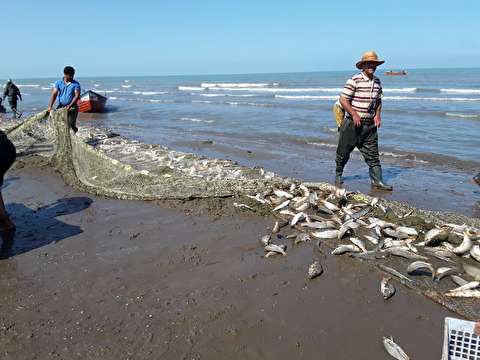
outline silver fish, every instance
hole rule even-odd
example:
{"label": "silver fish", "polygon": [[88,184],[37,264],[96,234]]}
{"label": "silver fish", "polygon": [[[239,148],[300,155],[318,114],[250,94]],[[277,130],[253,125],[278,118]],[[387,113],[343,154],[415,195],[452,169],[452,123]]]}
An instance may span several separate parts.
{"label": "silver fish", "polygon": [[359,219],[365,216],[371,211],[371,207],[369,206],[355,212],[348,214],[348,218],[353,219]]}
{"label": "silver fish", "polygon": [[420,270],[424,271],[425,269],[429,270],[432,276],[432,280],[434,279],[435,275],[435,270],[431,264],[427,262],[421,261],[416,261],[412,263],[407,267],[407,273],[409,274],[413,274],[419,271]]}
{"label": "silver fish", "polygon": [[391,279],[391,277],[383,277],[381,281],[380,291],[383,296],[384,299],[387,300],[394,295],[395,291],[395,287],[391,284],[389,282]]}
{"label": "silver fish", "polygon": [[392,337],[388,338],[387,337],[383,337],[383,344],[385,349],[389,355],[398,360],[410,360],[410,358],[404,351],[401,347],[394,342]]}
{"label": "silver fish", "polygon": [[251,210],[255,210],[253,208],[247,205],[246,204],[233,202],[233,206],[239,208],[243,208]]}
{"label": "silver fish", "polygon": [[411,216],[413,214],[414,210],[413,209],[409,211],[403,215],[399,216],[400,220],[401,219]]}
{"label": "silver fish", "polygon": [[478,245],[474,245],[470,250],[470,254],[476,261],[480,262],[480,246]]}
{"label": "silver fish", "polygon": [[310,241],[311,239],[309,235],[310,234],[304,233],[300,233],[295,237],[294,244],[296,245],[300,243]]}
{"label": "silver fish", "polygon": [[401,280],[409,282],[412,282],[412,280],[404,275],[402,274],[398,271],[392,268],[382,264],[379,264],[378,267],[382,270],[400,279]]}
{"label": "silver fish", "polygon": [[282,198],[282,197],[288,199],[292,199],[293,197],[294,196],[285,191],[279,190],[274,190],[274,193],[277,197]]}
{"label": "silver fish", "polygon": [[264,257],[267,258],[277,255],[281,255],[280,253],[273,251],[268,251],[265,255]]}
{"label": "silver fish", "polygon": [[313,192],[312,194],[311,192],[308,198],[308,202],[312,205],[316,205],[319,199],[317,192]]}
{"label": "silver fish", "polygon": [[461,272],[459,270],[455,268],[445,267],[441,267],[436,270],[436,276],[437,280],[440,280],[446,276],[455,275]]}
{"label": "silver fish", "polygon": [[478,288],[480,286],[480,282],[478,281],[472,281],[458,287],[450,290],[448,291],[449,293],[461,291],[468,290],[470,290]]}
{"label": "silver fish", "polygon": [[304,218],[305,218],[305,214],[302,212],[297,213],[291,220],[290,223],[291,226],[295,226],[297,222]]}
{"label": "silver fish", "polygon": [[268,252],[272,251],[275,252],[279,253],[283,255],[286,255],[286,245],[269,244],[265,246],[265,250]]}
{"label": "silver fish", "polygon": [[290,210],[286,209],[282,210],[278,213],[280,214],[290,216],[292,217],[296,215],[295,213]]}
{"label": "silver fish", "polygon": [[450,277],[452,281],[456,284],[460,286],[462,286],[468,283],[469,282],[459,276],[455,275],[451,275]]}
{"label": "silver fish", "polygon": [[315,261],[309,266],[308,271],[308,277],[310,280],[315,278],[322,274],[323,273],[323,269],[319,261]]}
{"label": "silver fish", "polygon": [[304,197],[308,198],[310,194],[310,193],[309,189],[304,185],[302,183],[299,187],[299,188],[302,193]]}
{"label": "silver fish", "polygon": [[464,234],[463,240],[461,244],[453,249],[453,252],[458,255],[462,255],[468,252],[469,252],[473,245],[473,243],[467,231],[465,231]]}
{"label": "silver fish", "polygon": [[339,207],[332,203],[325,200],[321,200],[321,203],[328,209],[332,211],[339,211],[340,209]]}
{"label": "silver fish", "polygon": [[294,183],[293,182],[290,186],[290,190],[289,188],[290,193],[293,193],[296,189],[296,184]]}
{"label": "silver fish", "polygon": [[476,280],[480,280],[480,268],[477,267],[466,263],[463,263],[463,268],[465,272]]}
{"label": "silver fish", "polygon": [[343,254],[347,252],[360,252],[361,250],[355,245],[350,245],[352,244],[347,245],[343,244],[334,249],[331,253],[333,255],[338,255]]}
{"label": "silver fish", "polygon": [[361,239],[354,237],[350,237],[349,239],[350,241],[364,252],[367,252],[367,250],[364,243]]}
{"label": "silver fish", "polygon": [[370,203],[370,207],[371,205],[372,207],[378,204],[379,200],[378,197],[374,197],[374,199],[373,197]]}
{"label": "silver fish", "polygon": [[334,239],[338,238],[339,231],[337,230],[327,230],[325,231],[320,231],[312,232],[311,235],[318,239]]}
{"label": "silver fish", "polygon": [[434,228],[430,230],[425,234],[425,246],[433,246],[437,244],[442,241],[445,241],[448,237],[448,231],[442,228]]}
{"label": "silver fish", "polygon": [[339,239],[341,239],[346,233],[351,231],[352,230],[357,229],[360,225],[353,220],[349,220],[342,225],[339,230]]}
{"label": "silver fish", "polygon": [[279,205],[272,210],[275,211],[276,211],[284,208],[289,205],[290,201],[291,200],[287,200],[283,202]]}
{"label": "silver fish", "polygon": [[267,200],[264,199],[260,193],[256,194],[255,196],[247,195],[246,196],[250,198],[259,202],[259,203],[263,204],[267,203]]}
{"label": "silver fish", "polygon": [[325,221],[321,222],[315,221],[317,222],[306,223],[300,224],[303,226],[315,229],[336,229],[336,228],[335,224],[331,221]]}
{"label": "silver fish", "polygon": [[301,211],[300,212],[304,211],[308,209],[310,205],[308,202],[306,202],[301,205],[297,207],[295,207],[296,212],[297,211]]}
{"label": "silver fish", "polygon": [[326,214],[333,215],[334,215],[334,212],[333,211],[329,209],[324,206],[319,205],[319,206],[316,208],[320,211]]}
{"label": "silver fish", "polygon": [[280,229],[280,225],[278,221],[276,221],[273,227],[271,232],[274,233],[278,233],[279,229]]}
{"label": "silver fish", "polygon": [[271,240],[271,236],[270,235],[266,235],[262,237],[260,241],[263,246],[268,246],[266,245],[270,244]]}
{"label": "silver fish", "polygon": [[373,228],[378,226],[379,227],[382,229],[385,228],[394,228],[395,226],[395,224],[389,222],[376,218],[370,218],[368,219],[371,224],[366,227],[369,228]]}
{"label": "silver fish", "polygon": [[455,256],[456,255],[452,252],[445,249],[439,248],[425,248],[424,251],[433,256],[441,260],[449,262],[454,262],[451,258]]}
{"label": "silver fish", "polygon": [[376,238],[372,236],[366,235],[363,237],[370,242],[375,245],[377,245],[379,240]]}
{"label": "silver fish", "polygon": [[474,298],[480,298],[480,290],[464,290],[462,291],[450,292],[445,294],[445,296],[450,297],[455,297]]}
{"label": "silver fish", "polygon": [[405,258],[413,260],[428,260],[428,258],[427,257],[416,254],[408,250],[406,250],[402,248],[397,247],[393,247],[391,248],[385,249],[384,252],[388,253],[388,254]]}

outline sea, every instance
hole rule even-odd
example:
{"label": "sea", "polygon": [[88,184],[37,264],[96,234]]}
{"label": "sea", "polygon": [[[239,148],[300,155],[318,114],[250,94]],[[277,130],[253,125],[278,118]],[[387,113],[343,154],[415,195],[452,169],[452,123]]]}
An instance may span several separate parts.
{"label": "sea", "polygon": [[[281,175],[313,181],[333,181],[335,152],[339,134],[331,110],[347,79],[357,71],[343,71],[269,74],[118,77],[77,77],[83,90],[93,90],[108,97],[107,112],[100,114],[80,114],[78,124],[112,129],[120,134],[143,142],[163,144],[175,149],[210,156],[231,159],[249,166],[261,166]],[[427,209],[459,212],[472,216],[480,216],[480,187],[471,180],[480,169],[480,69],[407,69],[407,76],[387,76],[379,69],[376,74],[381,80],[384,89],[382,126],[379,130],[380,151],[386,180],[396,186],[393,194],[380,194],[387,198],[409,202]],[[23,102],[18,103],[20,110],[27,116],[46,108],[54,79],[13,79],[23,93]],[[346,186],[354,190],[370,192],[367,168],[357,150],[345,170]]]}

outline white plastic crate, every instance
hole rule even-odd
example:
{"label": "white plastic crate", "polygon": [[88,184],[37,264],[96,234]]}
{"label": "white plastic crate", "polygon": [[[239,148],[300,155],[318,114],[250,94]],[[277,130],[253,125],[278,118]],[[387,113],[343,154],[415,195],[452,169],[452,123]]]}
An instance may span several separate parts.
{"label": "white plastic crate", "polygon": [[480,321],[479,323],[452,318],[445,318],[444,339],[442,358],[442,360],[480,360]]}

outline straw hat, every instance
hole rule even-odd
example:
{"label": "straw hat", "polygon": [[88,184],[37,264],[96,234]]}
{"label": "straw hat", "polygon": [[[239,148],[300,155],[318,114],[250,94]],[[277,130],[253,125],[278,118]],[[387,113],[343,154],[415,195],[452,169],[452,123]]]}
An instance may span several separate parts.
{"label": "straw hat", "polygon": [[382,64],[386,61],[382,60],[380,60],[379,61],[378,56],[375,51],[371,50],[373,51],[368,51],[363,54],[361,60],[356,63],[356,67],[359,69],[362,69],[364,63],[367,62],[373,62],[377,63],[377,66]]}

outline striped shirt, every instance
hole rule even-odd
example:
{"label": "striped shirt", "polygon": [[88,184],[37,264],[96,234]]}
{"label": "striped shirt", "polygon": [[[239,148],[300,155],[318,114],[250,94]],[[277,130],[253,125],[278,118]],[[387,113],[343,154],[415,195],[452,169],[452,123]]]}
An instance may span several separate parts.
{"label": "striped shirt", "polygon": [[369,104],[373,101],[379,102],[383,96],[382,86],[379,78],[375,77],[375,75],[371,81],[363,72],[359,72],[347,81],[341,94],[341,96],[347,99],[351,103],[352,107],[358,114],[362,118],[366,118],[370,119],[374,117],[374,112],[370,113],[368,112]]}

